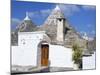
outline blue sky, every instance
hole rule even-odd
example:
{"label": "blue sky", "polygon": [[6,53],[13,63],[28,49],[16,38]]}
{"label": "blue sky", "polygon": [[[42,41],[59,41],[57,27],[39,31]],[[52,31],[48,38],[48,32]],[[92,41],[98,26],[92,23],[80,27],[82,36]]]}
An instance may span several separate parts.
{"label": "blue sky", "polygon": [[68,20],[69,24],[75,28],[79,33],[86,33],[88,36],[93,37],[94,37],[96,32],[95,33],[96,29],[96,10],[95,6],[82,5],[78,5],[64,4],[60,4],[48,3],[32,2],[28,2],[16,1],[12,1],[11,12],[12,12],[11,17],[11,29],[14,30],[17,25],[25,18],[25,13],[28,12],[29,12],[29,15],[32,20],[34,24],[38,25],[42,25],[46,19],[50,14],[55,7],[56,5],[60,5],[59,6],[61,10],[64,14],[65,18]]}

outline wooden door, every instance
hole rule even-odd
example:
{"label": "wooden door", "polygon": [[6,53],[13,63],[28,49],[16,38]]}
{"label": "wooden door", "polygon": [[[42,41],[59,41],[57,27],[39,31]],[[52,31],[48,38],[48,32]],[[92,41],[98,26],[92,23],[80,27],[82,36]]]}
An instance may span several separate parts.
{"label": "wooden door", "polygon": [[48,60],[49,56],[49,45],[47,44],[42,44],[41,47],[41,66],[48,66],[49,64],[49,60],[48,62],[49,58]]}

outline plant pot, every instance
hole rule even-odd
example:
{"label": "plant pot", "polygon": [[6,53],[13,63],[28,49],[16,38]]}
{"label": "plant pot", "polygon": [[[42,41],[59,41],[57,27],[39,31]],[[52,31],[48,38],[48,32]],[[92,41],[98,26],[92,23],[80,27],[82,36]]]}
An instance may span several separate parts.
{"label": "plant pot", "polygon": [[75,70],[79,70],[79,64],[73,64],[74,71]]}

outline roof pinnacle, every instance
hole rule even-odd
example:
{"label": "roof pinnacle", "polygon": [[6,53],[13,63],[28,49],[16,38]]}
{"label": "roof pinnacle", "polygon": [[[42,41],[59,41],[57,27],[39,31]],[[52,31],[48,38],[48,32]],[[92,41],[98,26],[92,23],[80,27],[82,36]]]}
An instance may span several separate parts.
{"label": "roof pinnacle", "polygon": [[25,16],[24,20],[30,20],[29,15],[28,11],[27,13],[26,11],[26,18]]}

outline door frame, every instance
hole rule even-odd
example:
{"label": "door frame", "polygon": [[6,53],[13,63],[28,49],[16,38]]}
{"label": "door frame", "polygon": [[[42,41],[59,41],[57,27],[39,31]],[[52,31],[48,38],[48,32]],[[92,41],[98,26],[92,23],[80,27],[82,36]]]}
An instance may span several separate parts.
{"label": "door frame", "polygon": [[[42,41],[38,44],[37,49],[37,67],[42,67],[41,62],[41,52],[42,54],[41,49],[41,45],[46,44],[49,46],[49,43],[46,41]],[[49,64],[49,50],[48,52],[48,62]],[[48,49],[49,49],[49,48],[48,47]],[[49,66],[50,65],[48,65],[48,66]]]}

